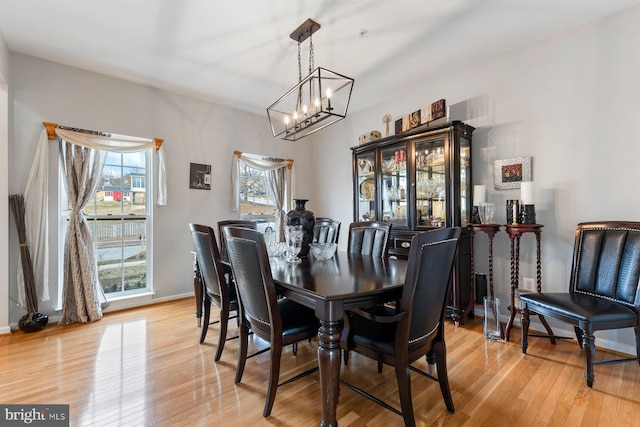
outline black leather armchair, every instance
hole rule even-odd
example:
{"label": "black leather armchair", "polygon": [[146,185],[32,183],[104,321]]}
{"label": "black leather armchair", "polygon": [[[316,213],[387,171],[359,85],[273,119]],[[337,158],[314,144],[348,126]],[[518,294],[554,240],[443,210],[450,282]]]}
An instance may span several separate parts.
{"label": "black leather armchair", "polygon": [[[454,412],[454,406],[449,386],[446,363],[446,351],[444,337],[444,320],[446,305],[451,286],[451,276],[461,228],[446,228],[417,234],[413,237],[409,257],[405,283],[398,307],[377,306],[368,310],[356,309],[349,311],[350,329],[342,334],[341,345],[345,351],[353,350],[383,363],[395,366],[402,412],[398,411],[394,408],[355,386],[341,381],[345,385],[377,403],[403,416],[405,425],[410,427],[415,425],[411,394],[410,369],[439,382],[442,395],[449,412]],[[428,362],[435,362],[437,370],[436,378],[409,365],[425,355]]]}
{"label": "black leather armchair", "polygon": [[585,375],[587,386],[592,387],[595,378],[593,370],[595,347],[594,331],[633,327],[636,335],[636,352],[638,357],[613,360],[605,363],[640,360],[640,323],[639,319],[640,295],[640,222],[592,222],[579,224],[576,232],[572,270],[568,293],[533,293],[520,295],[522,306],[521,318],[522,326],[522,352],[527,353],[530,318],[531,312],[572,324],[579,343],[584,352],[586,365]]}

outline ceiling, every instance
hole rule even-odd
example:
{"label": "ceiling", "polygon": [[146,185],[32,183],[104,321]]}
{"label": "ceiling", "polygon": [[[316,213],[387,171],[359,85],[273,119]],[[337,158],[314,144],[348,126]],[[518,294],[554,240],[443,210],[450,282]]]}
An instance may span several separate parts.
{"label": "ceiling", "polygon": [[[0,29],[10,50],[95,72],[261,114],[270,105],[298,81],[297,44],[288,35],[309,17],[323,26],[314,36],[315,64],[356,79],[349,111],[356,111],[389,99],[409,82],[442,76],[517,50],[549,37],[640,4],[640,0],[251,0],[217,0],[0,0]],[[303,77],[308,71],[308,41],[302,45]]]}

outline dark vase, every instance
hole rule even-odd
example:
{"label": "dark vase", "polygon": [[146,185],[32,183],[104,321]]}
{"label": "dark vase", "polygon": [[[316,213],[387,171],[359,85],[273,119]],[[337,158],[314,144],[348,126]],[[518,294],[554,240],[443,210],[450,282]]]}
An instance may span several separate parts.
{"label": "dark vase", "polygon": [[288,212],[286,216],[286,225],[299,225],[302,227],[303,235],[302,247],[298,257],[305,257],[309,254],[310,244],[313,239],[313,231],[315,224],[315,220],[314,213],[308,210],[306,210],[305,205],[308,200],[304,199],[293,199],[296,205],[295,209]]}
{"label": "dark vase", "polygon": [[25,314],[20,320],[18,324],[20,330],[27,333],[32,332],[40,331],[47,325],[48,321],[48,316],[38,312],[29,314]]}

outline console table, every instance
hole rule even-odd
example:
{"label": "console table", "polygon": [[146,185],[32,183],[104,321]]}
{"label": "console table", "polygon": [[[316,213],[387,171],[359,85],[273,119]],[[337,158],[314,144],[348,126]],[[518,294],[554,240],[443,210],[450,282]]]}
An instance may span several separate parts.
{"label": "console table", "polygon": [[[510,316],[505,329],[505,340],[509,341],[510,332],[512,328],[517,309],[515,304],[516,292],[519,287],[519,268],[520,240],[521,236],[526,233],[534,233],[536,240],[536,255],[537,259],[536,268],[536,284],[537,292],[541,292],[541,252],[540,248],[541,236],[541,230],[544,226],[540,224],[507,224],[505,228],[510,240],[511,262],[511,293],[510,300],[511,304],[508,308],[510,311]],[[552,343],[555,344],[555,338],[551,329],[543,316],[536,313],[530,313],[538,315],[541,322],[547,331]]]}
{"label": "console table", "polygon": [[478,302],[475,298],[474,285],[474,279],[475,275],[474,268],[474,234],[477,232],[483,232],[487,234],[489,241],[489,290],[490,296],[494,297],[493,284],[493,239],[496,233],[500,231],[501,225],[495,224],[472,224],[467,224],[469,231],[470,257],[470,295],[469,302],[462,316],[462,319],[472,311],[474,306]]}

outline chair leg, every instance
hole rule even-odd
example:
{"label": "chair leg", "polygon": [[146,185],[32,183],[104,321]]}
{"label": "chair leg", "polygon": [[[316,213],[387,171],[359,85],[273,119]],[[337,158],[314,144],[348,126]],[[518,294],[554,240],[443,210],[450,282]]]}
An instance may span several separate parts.
{"label": "chair leg", "polygon": [[574,329],[577,340],[581,349],[583,349],[583,335],[582,328],[581,330],[578,326],[574,326]]}
{"label": "chair leg", "polygon": [[455,410],[448,380],[448,376],[446,360],[446,350],[445,343],[441,341],[442,342],[435,343],[433,347],[433,353],[435,357],[438,376],[438,380],[443,398],[448,411],[453,414]]}
{"label": "chair leg", "polygon": [[203,301],[203,321],[201,329],[201,335],[199,343],[203,343],[205,341],[206,333],[207,335],[210,319],[211,305],[211,301],[209,296],[205,294]]}
{"label": "chair leg", "polygon": [[590,331],[584,330],[583,333],[583,346],[585,357],[586,368],[585,372],[585,376],[588,387],[592,387],[595,378],[593,368],[593,360],[595,352],[595,338]]}
{"label": "chair leg", "polygon": [[634,328],[636,339],[636,354],[638,358],[638,362],[640,365],[640,326],[639,326],[634,327]]}
{"label": "chair leg", "polygon": [[380,360],[377,361],[377,367],[379,375],[381,373],[382,373],[383,366],[383,362]]}
{"label": "chair leg", "polygon": [[281,342],[271,342],[270,361],[270,366],[269,381],[265,406],[263,412],[263,417],[268,417],[270,414],[275,400],[278,384],[281,358],[282,346]]}
{"label": "chair leg", "polygon": [[242,320],[241,325],[239,331],[239,344],[238,363],[236,369],[235,384],[240,383],[242,378],[246,362],[247,357],[248,337],[249,330],[246,324],[246,321]]}
{"label": "chair leg", "polygon": [[229,311],[228,307],[220,310],[220,327],[218,344],[216,353],[213,361],[219,361],[223,351],[225,345],[226,339],[227,331],[229,316]]}
{"label": "chair leg", "polygon": [[395,369],[402,412],[404,420],[405,426],[414,427],[415,425],[411,395],[410,372],[406,358],[402,357],[403,360],[396,360]]}
{"label": "chair leg", "polygon": [[524,307],[521,311],[521,319],[522,337],[521,341],[522,351],[523,354],[526,354],[528,345],[528,332],[530,321],[530,313],[528,307]]}
{"label": "chair leg", "polygon": [[345,349],[343,349],[343,359],[345,367],[347,364],[348,366],[349,356],[349,351]]}
{"label": "chair leg", "polygon": [[292,344],[292,353],[295,358],[297,355],[297,351],[298,347],[297,342],[296,342]]}

